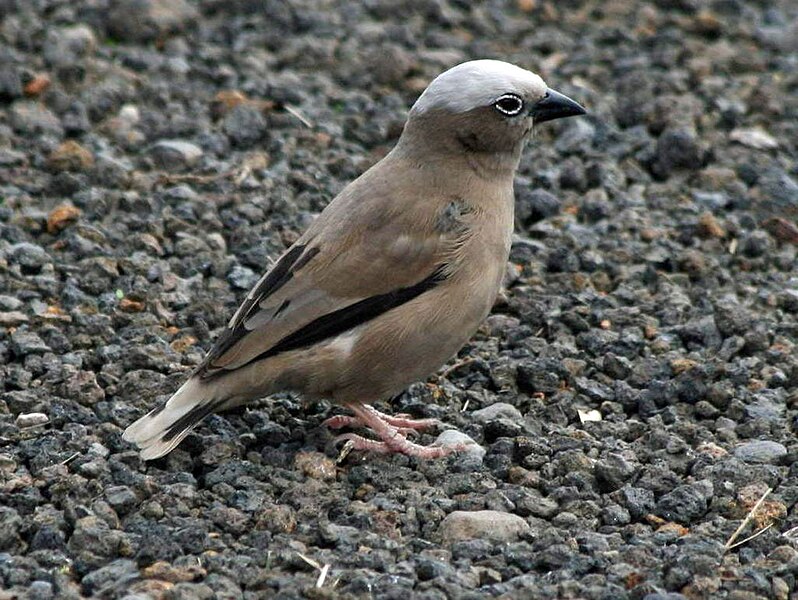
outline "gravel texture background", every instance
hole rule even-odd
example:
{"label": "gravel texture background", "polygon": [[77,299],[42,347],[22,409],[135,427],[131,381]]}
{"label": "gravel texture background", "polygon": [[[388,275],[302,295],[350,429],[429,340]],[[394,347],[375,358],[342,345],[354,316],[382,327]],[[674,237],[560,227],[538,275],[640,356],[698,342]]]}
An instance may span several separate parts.
{"label": "gravel texture background", "polygon": [[[798,397],[798,7],[793,0],[546,1],[370,0],[362,3],[264,0],[0,0],[0,587],[5,598],[495,598],[791,598],[798,574],[798,446],[794,434]],[[517,233],[505,293],[482,329],[447,371],[415,386],[383,408],[442,418],[486,450],[429,462],[351,454],[338,465],[330,434],[318,425],[337,408],[284,396],[208,420],[170,457],[146,466],[120,437],[120,430],[182,382],[261,272],[344,185],[387,152],[398,136],[408,108],[433,76],[462,60],[492,56],[527,66],[588,107],[590,116],[542,125],[525,155],[517,181]],[[725,545],[746,515],[752,515],[735,541],[763,531],[757,538],[728,550]]]}

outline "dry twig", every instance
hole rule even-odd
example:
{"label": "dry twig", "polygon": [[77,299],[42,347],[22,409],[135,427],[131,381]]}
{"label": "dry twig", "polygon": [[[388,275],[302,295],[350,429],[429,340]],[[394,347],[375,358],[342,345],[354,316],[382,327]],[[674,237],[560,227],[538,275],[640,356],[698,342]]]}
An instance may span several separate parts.
{"label": "dry twig", "polygon": [[766,498],[773,490],[773,488],[768,488],[762,496],[751,509],[741,524],[734,532],[724,546],[726,551],[727,551],[744,543],[753,539],[768,529],[772,524],[765,528],[764,528],[754,535],[744,540],[738,544],[734,543],[741,533],[750,522]]}
{"label": "dry twig", "polygon": [[81,455],[79,454],[81,453],[77,452],[72,455],[59,463],[61,465],[67,465]]}
{"label": "dry twig", "polygon": [[325,564],[321,569],[320,573],[315,586],[317,588],[321,588],[324,584],[326,578],[331,564]]}
{"label": "dry twig", "polygon": [[728,547],[727,550],[730,550],[743,545],[761,535],[775,525],[771,522],[770,524],[751,535],[740,541]]}
{"label": "dry twig", "polygon": [[331,566],[329,563],[322,565],[315,560],[301,553],[296,553],[300,558],[309,565],[320,572],[315,585],[316,588],[321,588],[325,582]]}
{"label": "dry twig", "polygon": [[312,122],[308,120],[305,116],[300,113],[298,109],[290,105],[286,104],[283,107],[285,111],[298,120],[304,125],[308,128],[313,128]]}

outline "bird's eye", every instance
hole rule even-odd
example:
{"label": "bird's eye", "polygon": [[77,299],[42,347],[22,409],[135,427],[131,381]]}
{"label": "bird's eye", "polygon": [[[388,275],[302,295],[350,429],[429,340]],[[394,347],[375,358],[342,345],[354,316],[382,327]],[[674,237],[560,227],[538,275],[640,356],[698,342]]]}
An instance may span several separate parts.
{"label": "bird's eye", "polygon": [[518,96],[514,94],[504,94],[494,102],[494,107],[500,112],[505,115],[511,116],[515,116],[522,112],[524,105],[523,100]]}

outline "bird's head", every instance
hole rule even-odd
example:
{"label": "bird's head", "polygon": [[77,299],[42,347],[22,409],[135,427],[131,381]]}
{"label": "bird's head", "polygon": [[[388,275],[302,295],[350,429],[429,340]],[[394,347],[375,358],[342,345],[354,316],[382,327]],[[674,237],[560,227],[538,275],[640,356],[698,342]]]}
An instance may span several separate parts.
{"label": "bird's head", "polygon": [[561,118],[585,114],[585,109],[575,101],[549,88],[537,74],[505,62],[494,60],[475,60],[460,64],[446,71],[433,80],[412,107],[405,132],[413,137],[422,136],[430,144],[451,150],[469,153],[497,154],[517,157],[534,124]]}

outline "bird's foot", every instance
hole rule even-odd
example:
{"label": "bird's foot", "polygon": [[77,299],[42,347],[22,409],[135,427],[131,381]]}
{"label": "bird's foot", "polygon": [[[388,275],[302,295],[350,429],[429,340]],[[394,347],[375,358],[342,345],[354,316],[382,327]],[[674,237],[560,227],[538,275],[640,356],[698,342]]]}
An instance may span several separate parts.
{"label": "bird's foot", "polygon": [[443,457],[460,449],[455,446],[433,446],[427,447],[416,444],[407,439],[407,435],[439,425],[438,419],[413,419],[407,414],[392,416],[381,413],[369,405],[350,404],[346,406],[353,412],[355,416],[337,415],[325,420],[323,424],[333,429],[338,429],[349,426],[358,426],[367,428],[374,432],[380,441],[370,439],[351,433],[344,434],[336,438],[334,442],[346,441],[350,450],[364,450],[381,454],[401,453],[410,456],[427,459]]}
{"label": "bird's foot", "polygon": [[350,450],[363,450],[379,454],[392,454],[399,453],[418,458],[427,459],[439,458],[451,454],[459,449],[454,446],[422,446],[410,441],[403,435],[397,432],[395,436],[385,441],[372,440],[352,433],[343,434],[335,438],[335,443],[346,441]]}
{"label": "bird's foot", "polygon": [[[363,405],[364,409],[383,422],[395,428],[403,435],[410,435],[420,431],[424,431],[435,427],[441,424],[439,420],[435,419],[414,419],[408,414],[389,415],[381,412],[368,405]],[[372,427],[359,416],[335,415],[322,422],[322,425],[334,429],[340,429],[346,427],[363,427],[370,428]]]}

